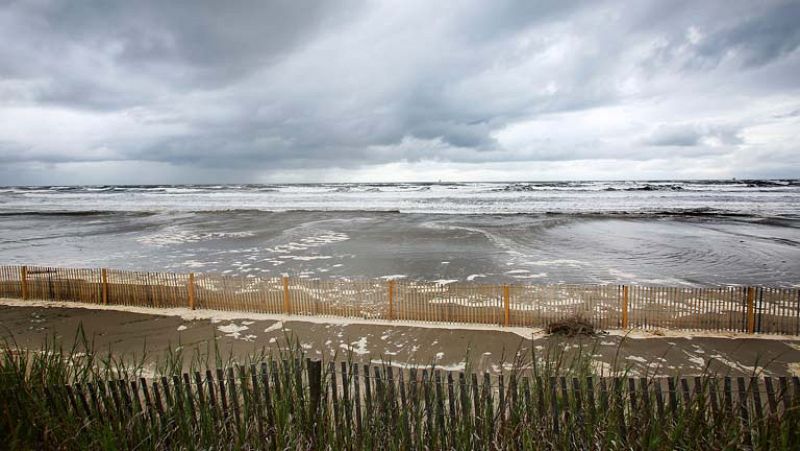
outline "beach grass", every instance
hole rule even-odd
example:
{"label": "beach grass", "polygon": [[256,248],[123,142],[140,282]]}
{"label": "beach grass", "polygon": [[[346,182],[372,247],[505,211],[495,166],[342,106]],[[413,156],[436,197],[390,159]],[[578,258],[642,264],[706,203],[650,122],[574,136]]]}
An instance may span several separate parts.
{"label": "beach grass", "polygon": [[707,372],[693,378],[661,377],[656,366],[652,373],[633,377],[625,367],[597,368],[591,356],[598,352],[592,339],[576,340],[578,348],[567,353],[565,346],[514,350],[501,375],[475,374],[468,363],[463,372],[447,372],[434,366],[407,367],[390,363],[361,365],[346,353],[330,360],[309,359],[290,334],[278,349],[265,349],[235,361],[213,345],[203,348],[172,347],[154,361],[145,348],[138,356],[98,351],[80,328],[70,344],[52,338],[39,350],[22,349],[12,341],[5,341],[0,354],[0,435],[8,449],[658,449],[792,449],[800,432],[800,386],[796,378],[732,378]]}

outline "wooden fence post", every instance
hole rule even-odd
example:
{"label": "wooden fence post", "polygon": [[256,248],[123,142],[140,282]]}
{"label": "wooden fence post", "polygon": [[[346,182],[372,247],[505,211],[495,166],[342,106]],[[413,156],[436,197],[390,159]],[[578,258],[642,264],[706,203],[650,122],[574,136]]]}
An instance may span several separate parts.
{"label": "wooden fence post", "polygon": [[27,275],[28,271],[27,270],[27,266],[22,266],[20,270],[20,278],[21,292],[21,296],[23,300],[28,300],[28,290]]}
{"label": "wooden fence post", "polygon": [[622,296],[621,311],[622,309],[622,328],[623,330],[628,328],[628,314],[629,292],[629,288],[627,285],[623,285]]}
{"label": "wooden fence post", "polygon": [[755,287],[747,287],[747,331],[751,334],[755,332],[755,313],[754,309],[755,291]]}
{"label": "wooden fence post", "polygon": [[103,305],[108,305],[108,286],[107,273],[107,269],[103,268],[101,271],[101,291],[102,301]]}
{"label": "wooden fence post", "polygon": [[[322,402],[322,361],[317,359],[308,359],[306,367],[309,386],[310,401],[309,406],[309,412],[310,424],[314,425],[321,410]],[[334,384],[335,384],[335,372],[331,372],[331,377]],[[336,401],[334,398],[334,408],[336,408]]]}
{"label": "wooden fence post", "polygon": [[188,300],[189,307],[192,311],[196,309],[195,292],[195,280],[194,273],[189,273],[188,278],[187,286]]}
{"label": "wooden fence post", "polygon": [[504,315],[504,327],[508,327],[510,323],[510,289],[508,285],[504,285],[503,288]]}
{"label": "wooden fence post", "polygon": [[394,303],[395,281],[390,279],[388,282],[388,320],[394,320]]}
{"label": "wooden fence post", "polygon": [[284,314],[291,314],[291,304],[289,286],[289,281],[288,277],[284,276],[283,279],[284,301]]}

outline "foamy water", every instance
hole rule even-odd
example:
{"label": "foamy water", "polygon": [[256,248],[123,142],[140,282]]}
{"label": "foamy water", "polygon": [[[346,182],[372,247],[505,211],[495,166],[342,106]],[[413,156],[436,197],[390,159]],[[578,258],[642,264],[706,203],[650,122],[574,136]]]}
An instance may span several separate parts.
{"label": "foamy water", "polygon": [[187,272],[213,272],[247,277],[291,275],[312,279],[345,278],[372,278],[485,283],[636,283],[660,285],[703,285],[758,284],[789,286],[800,285],[800,181],[728,181],[724,182],[585,182],[563,183],[358,184],[0,188],[0,264],[32,264]]}
{"label": "foamy water", "polygon": [[8,187],[0,189],[0,212],[173,211],[259,210],[264,211],[396,211],[404,213],[476,214],[553,213],[679,214],[684,213],[727,214],[770,216],[800,216],[800,180],[776,181],[729,181],[591,182],[508,183],[372,184],[247,185],[185,186]]}

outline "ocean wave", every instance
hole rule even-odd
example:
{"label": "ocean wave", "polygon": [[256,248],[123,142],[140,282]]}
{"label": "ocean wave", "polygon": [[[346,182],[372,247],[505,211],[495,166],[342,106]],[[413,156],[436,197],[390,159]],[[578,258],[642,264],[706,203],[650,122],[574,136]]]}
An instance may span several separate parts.
{"label": "ocean wave", "polygon": [[795,189],[800,188],[800,179],[728,179],[723,180],[595,181],[551,181],[475,182],[414,182],[392,183],[307,183],[285,184],[193,184],[179,185],[171,184],[149,185],[94,185],[72,186],[0,186],[0,194],[13,193],[85,193],[132,192],[175,194],[186,194],[208,192],[272,192],[281,191],[290,192],[294,190],[306,191],[310,189],[322,192],[343,192],[426,191],[434,189],[449,190],[486,190],[498,192],[520,192],[548,190],[601,191],[608,190],[631,191],[711,189],[790,188]]}
{"label": "ocean wave", "polygon": [[735,216],[795,218],[800,215],[800,181],[784,180],[757,181],[747,180],[725,181],[545,182],[418,183],[318,184],[157,185],[127,186],[102,185],[78,187],[0,187],[0,215],[92,215],[125,212],[155,213],[188,212],[250,211],[288,212],[292,211],[402,213],[407,214],[498,215],[533,214],[671,216]]}
{"label": "ocean wave", "polygon": [[497,188],[492,191],[497,192],[526,192],[535,191],[539,190],[539,185],[527,184],[513,184],[506,186]]}
{"label": "ocean wave", "polygon": [[800,180],[796,179],[784,179],[780,180],[743,180],[740,182],[750,187],[789,187],[800,186]]}
{"label": "ocean wave", "polygon": [[800,215],[794,214],[772,215],[721,210],[706,208],[684,208],[630,211],[616,210],[554,211],[549,210],[521,212],[486,211],[482,212],[473,211],[416,209],[372,209],[364,208],[342,209],[309,208],[289,209],[249,208],[205,209],[201,208],[188,210],[105,210],[41,211],[0,211],[0,217],[71,217],[116,216],[143,217],[168,214],[238,215],[249,214],[286,214],[321,213],[333,215],[356,215],[360,214],[383,215],[432,215],[455,216],[499,216],[510,217],[515,216],[581,218],[654,218],[662,217],[709,218],[721,218],[751,220],[770,225],[789,227],[800,227]]}
{"label": "ocean wave", "polygon": [[678,185],[655,185],[645,184],[647,185],[632,187],[624,188],[612,187],[608,187],[604,188],[604,191],[683,191],[686,189],[682,186]]}
{"label": "ocean wave", "polygon": [[329,192],[336,193],[373,193],[382,192],[382,189],[380,187],[372,186],[339,186],[329,190]]}
{"label": "ocean wave", "polygon": [[50,210],[48,211],[0,211],[0,217],[31,216],[39,216],[46,217],[50,216],[71,217],[96,216],[122,215],[129,216],[150,216],[159,213],[158,211],[136,210]]}

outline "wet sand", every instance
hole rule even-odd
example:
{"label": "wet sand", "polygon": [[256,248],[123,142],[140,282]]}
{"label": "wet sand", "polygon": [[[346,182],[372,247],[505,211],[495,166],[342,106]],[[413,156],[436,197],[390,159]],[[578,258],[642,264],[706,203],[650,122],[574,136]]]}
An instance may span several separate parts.
{"label": "wet sand", "polygon": [[615,332],[594,337],[571,338],[548,336],[539,330],[514,328],[510,330],[453,326],[382,324],[332,319],[328,322],[290,318],[265,319],[263,314],[248,319],[249,315],[224,312],[199,319],[190,311],[162,314],[66,307],[20,306],[18,301],[0,301],[0,337],[14,339],[20,348],[38,349],[48,337],[56,337],[70,345],[80,325],[94,342],[96,351],[112,350],[115,355],[141,355],[145,348],[152,359],[181,345],[185,351],[198,347],[205,352],[215,340],[221,352],[240,358],[252,353],[285,345],[287,336],[297,340],[309,356],[344,359],[349,352],[356,361],[367,362],[390,361],[396,365],[428,366],[432,364],[446,370],[461,371],[468,359],[473,370],[495,372],[510,368],[516,353],[521,352],[529,356],[532,350],[540,354],[548,350],[565,350],[569,353],[590,352],[597,367],[605,371],[628,368],[631,374],[644,375],[657,369],[661,374],[690,375],[701,373],[705,367],[721,375],[751,375],[762,368],[764,376],[800,375],[800,337],[784,337],[685,335],[671,332],[665,337],[635,331],[628,335]]}

